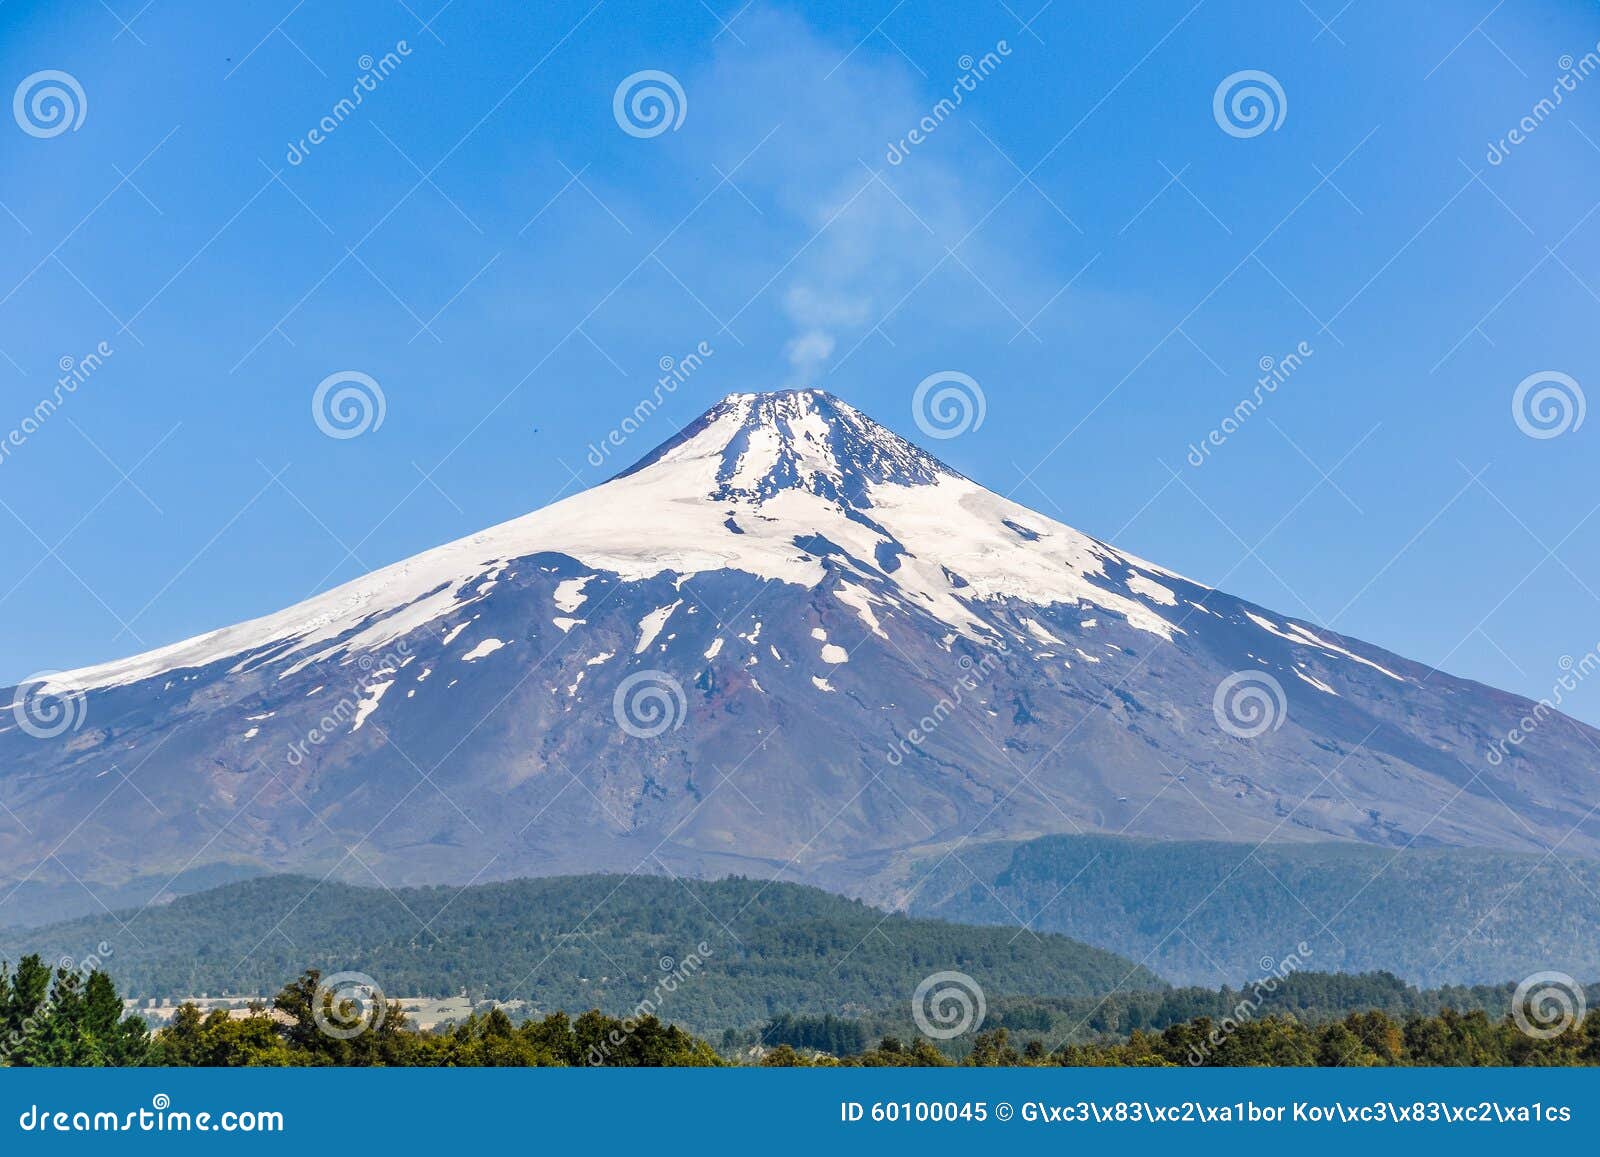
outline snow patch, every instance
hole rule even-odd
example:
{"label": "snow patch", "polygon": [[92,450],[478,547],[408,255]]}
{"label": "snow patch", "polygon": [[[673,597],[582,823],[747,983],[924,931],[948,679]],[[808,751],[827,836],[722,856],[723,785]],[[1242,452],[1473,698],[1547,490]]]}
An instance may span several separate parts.
{"label": "snow patch", "polygon": [[558,584],[554,591],[553,600],[558,609],[568,613],[574,612],[587,600],[583,593],[584,586],[594,579],[596,575],[588,575],[564,581]]}
{"label": "snow patch", "polygon": [[1296,644],[1313,646],[1328,652],[1337,654],[1367,666],[1396,681],[1405,682],[1403,677],[1339,645],[1322,639],[1297,623],[1290,622],[1280,626],[1261,616],[1245,610],[1245,616],[1258,626],[1272,634]]}
{"label": "snow patch", "polygon": [[462,661],[470,662],[488,656],[507,645],[500,639],[491,637],[483,640],[462,656]]}
{"label": "snow patch", "polygon": [[1298,669],[1293,669],[1293,674],[1303,681],[1320,691],[1338,697],[1338,692],[1325,683]]}
{"label": "snow patch", "polygon": [[358,705],[351,730],[352,733],[359,731],[368,717],[375,711],[384,695],[394,683],[390,680],[385,682],[369,684],[365,689],[365,695]]}
{"label": "snow patch", "polygon": [[640,636],[635,648],[634,654],[642,654],[652,643],[673,613],[682,605],[682,599],[650,612],[639,623]]}

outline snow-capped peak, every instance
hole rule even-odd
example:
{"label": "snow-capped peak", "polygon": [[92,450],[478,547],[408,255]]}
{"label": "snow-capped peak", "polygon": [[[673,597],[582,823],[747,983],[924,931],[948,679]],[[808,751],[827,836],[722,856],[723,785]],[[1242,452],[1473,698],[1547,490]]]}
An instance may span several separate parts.
{"label": "snow-capped peak", "polygon": [[901,486],[925,485],[961,476],[928,453],[821,389],[796,389],[767,393],[738,393],[727,396],[675,437],[624,473],[622,477],[645,471],[663,461],[676,461],[692,455],[716,461],[716,486],[707,497],[722,500],[762,501],[795,487],[846,506],[861,509],[871,506],[870,487],[891,484]]}
{"label": "snow-capped peak", "polygon": [[270,663],[286,675],[327,659],[372,652],[494,595],[495,579],[521,558],[559,553],[626,583],[669,572],[684,579],[709,572],[735,571],[812,588],[824,583],[876,630],[877,608],[928,614],[974,639],[993,638],[982,608],[987,599],[1014,598],[1038,604],[1086,604],[1120,616],[1135,628],[1169,639],[1183,630],[1164,611],[1177,601],[1166,583],[1173,575],[988,491],[842,401],[818,389],[729,395],[629,471],[543,509],[378,570],[276,614],[213,632],[128,659],[50,677],[49,685],[85,688],[125,683],[233,658],[233,669]]}

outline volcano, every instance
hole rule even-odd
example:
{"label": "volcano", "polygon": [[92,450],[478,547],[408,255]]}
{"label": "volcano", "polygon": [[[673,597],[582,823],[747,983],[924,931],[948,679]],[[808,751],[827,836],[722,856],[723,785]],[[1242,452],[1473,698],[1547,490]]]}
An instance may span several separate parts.
{"label": "volcano", "polygon": [[835,397],[807,390],[729,396],[621,476],[528,515],[384,568],[280,612],[116,662],[34,680],[13,690],[0,729],[0,924],[146,900],[238,875],[291,871],[394,886],[596,871],[771,876],[892,901],[916,887],[915,866],[973,842],[1099,832],[1162,839],[1478,848],[1600,857],[1600,823],[1593,815],[1600,732],[1540,708],[1540,724],[1512,745],[1504,738],[1536,705],[1231,596],[1126,553],[987,490]]}

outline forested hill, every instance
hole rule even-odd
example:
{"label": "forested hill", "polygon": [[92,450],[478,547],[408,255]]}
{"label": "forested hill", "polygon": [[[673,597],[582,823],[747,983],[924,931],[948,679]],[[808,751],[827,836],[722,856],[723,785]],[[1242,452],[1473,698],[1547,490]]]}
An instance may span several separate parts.
{"label": "forested hill", "polygon": [[306,968],[367,973],[391,996],[469,994],[476,998],[528,1000],[534,1011],[591,1009],[622,1015],[692,961],[696,972],[662,1000],[661,1017],[703,1031],[748,1026],[778,1014],[851,1014],[905,1004],[924,977],[944,969],[967,972],[991,995],[1097,996],[1114,990],[1163,988],[1161,978],[1126,959],[1058,935],[1018,934],[1015,928],[972,926],[894,915],[810,887],[738,878],[709,882],[652,877],[580,876],[388,891],[282,875],[234,883],[139,912],[129,911],[0,935],[0,954],[13,961],[24,952],[80,959],[103,943],[112,950],[103,962],[127,996],[141,997],[274,993]]}
{"label": "forested hill", "polygon": [[1552,855],[1517,855],[1474,849],[1434,848],[1387,849],[1349,843],[1245,844],[1205,841],[1166,841],[1086,835],[971,846],[928,876],[911,901],[913,915],[1054,931],[1142,961],[1175,984],[1215,985],[1256,976],[1261,958],[1279,959],[1302,940],[1313,949],[1302,968],[1355,973],[1386,970],[1418,985],[1495,984],[1552,968],[1586,980],[1600,976],[1600,862]]}

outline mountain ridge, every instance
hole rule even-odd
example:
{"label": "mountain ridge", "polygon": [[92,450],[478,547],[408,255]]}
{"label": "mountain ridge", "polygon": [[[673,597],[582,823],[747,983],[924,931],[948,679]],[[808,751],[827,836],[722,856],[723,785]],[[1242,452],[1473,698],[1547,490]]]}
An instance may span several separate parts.
{"label": "mountain ridge", "polygon": [[[98,907],[97,892],[216,866],[254,872],[311,871],[398,885],[660,867],[690,875],[765,874],[900,903],[919,885],[913,866],[983,841],[1093,832],[1173,839],[1360,842],[1389,848],[1462,846],[1600,857],[1600,827],[1591,809],[1600,732],[1561,716],[1492,763],[1483,755],[1532,705],[1202,585],[990,492],[830,394],[732,394],[624,473],[553,505],[394,564],[276,614],[20,689],[15,720],[0,720],[0,800],[20,824],[0,836],[0,920],[16,893],[58,883],[63,902]],[[76,727],[24,727],[29,702],[55,697]]]}

